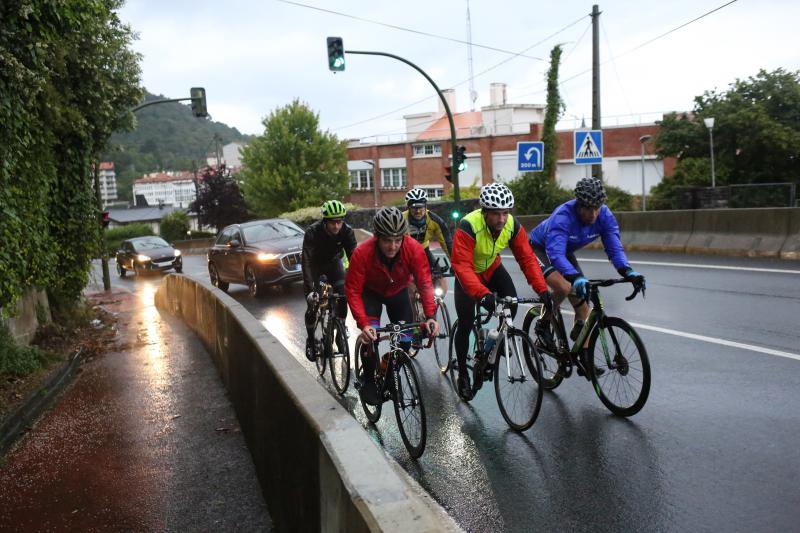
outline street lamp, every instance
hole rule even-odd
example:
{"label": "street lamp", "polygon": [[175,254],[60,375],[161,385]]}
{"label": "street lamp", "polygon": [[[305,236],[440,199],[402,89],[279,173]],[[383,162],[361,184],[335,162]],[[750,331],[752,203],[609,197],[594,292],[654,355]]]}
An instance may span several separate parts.
{"label": "street lamp", "polygon": [[372,180],[374,195],[374,207],[377,208],[379,204],[378,198],[377,179],[375,173],[375,162],[367,160],[362,160],[362,162],[367,164],[372,167]]}
{"label": "street lamp", "polygon": [[641,146],[641,172],[642,194],[642,211],[646,211],[646,196],[645,173],[645,162],[644,158],[645,154],[645,143],[653,137],[650,135],[642,135],[639,139]]}
{"label": "street lamp", "polygon": [[710,143],[711,165],[712,184],[712,188],[715,188],[715,165],[714,154],[713,133],[713,129],[715,120],[712,116],[704,119],[704,125],[709,129]]}

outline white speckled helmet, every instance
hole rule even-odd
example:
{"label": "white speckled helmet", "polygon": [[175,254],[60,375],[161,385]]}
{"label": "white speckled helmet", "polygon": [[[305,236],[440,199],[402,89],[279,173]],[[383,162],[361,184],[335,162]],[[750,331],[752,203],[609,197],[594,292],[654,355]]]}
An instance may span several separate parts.
{"label": "white speckled helmet", "polygon": [[510,189],[504,184],[495,182],[483,186],[480,191],[479,200],[480,207],[488,209],[510,209],[514,207],[514,196]]}
{"label": "white speckled helmet", "polygon": [[427,191],[421,188],[413,188],[406,193],[405,198],[408,207],[424,206],[428,200],[428,196]]}

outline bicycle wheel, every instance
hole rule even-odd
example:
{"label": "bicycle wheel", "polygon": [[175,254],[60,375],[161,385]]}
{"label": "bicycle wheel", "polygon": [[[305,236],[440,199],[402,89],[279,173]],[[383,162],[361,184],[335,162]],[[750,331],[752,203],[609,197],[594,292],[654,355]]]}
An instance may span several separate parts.
{"label": "bicycle wheel", "polygon": [[[412,298],[413,322],[418,323],[424,321],[424,314],[421,301],[418,296],[414,295]],[[417,354],[421,349],[421,340],[420,335],[415,333],[413,336],[413,340],[408,350],[408,357],[415,358]]]}
{"label": "bicycle wheel", "polygon": [[437,305],[436,315],[436,319],[439,324],[440,328],[439,334],[433,343],[434,352],[439,370],[443,373],[447,372],[450,362],[450,353],[449,348],[451,332],[451,327],[449,313],[444,301],[440,301]]}
{"label": "bicycle wheel", "polygon": [[423,454],[426,443],[426,416],[420,387],[415,368],[402,351],[397,357],[392,374],[393,382],[393,401],[396,418],[402,439],[411,457],[417,459]]}
{"label": "bicycle wheel", "polygon": [[[380,418],[382,410],[382,405],[373,406],[364,401],[362,396],[359,393],[359,397],[362,407],[367,418],[373,424],[377,422]],[[365,348],[360,338],[359,338],[356,343],[354,348],[355,356],[356,379],[361,383],[363,383],[363,367],[361,355]],[[373,354],[373,356],[377,356],[377,354]]]}
{"label": "bicycle wheel", "polygon": [[[455,347],[455,339],[457,330],[459,326],[459,320],[457,319],[452,325],[448,353],[448,369],[442,372],[445,373],[449,370],[450,377],[454,385],[457,381],[457,374],[458,370],[457,357]],[[469,335],[466,359],[467,368],[471,371],[473,366],[474,354],[477,349],[478,333],[478,328],[473,324],[472,330]]]}
{"label": "bicycle wheel", "polygon": [[[542,400],[543,388],[540,384],[541,366],[537,353],[528,335],[518,330],[512,330],[507,333],[506,338],[499,343],[493,371],[496,396],[501,413],[510,427],[517,431],[524,431],[531,427],[539,414]],[[528,350],[523,349],[527,343]],[[508,348],[506,355],[505,344]]]}
{"label": "bicycle wheel", "polygon": [[324,376],[326,368],[327,360],[325,346],[325,338],[323,314],[321,312],[317,317],[314,330],[314,345],[316,357],[315,360],[316,367],[320,376]]}
{"label": "bicycle wheel", "polygon": [[[642,409],[648,398],[651,381],[650,365],[644,345],[632,326],[622,319],[614,317],[606,317],[602,326],[593,329],[588,350],[588,370],[596,392],[602,403],[614,414],[626,417],[634,415]],[[598,376],[595,369],[601,369],[605,372]]]}
{"label": "bicycle wheel", "polygon": [[345,325],[341,319],[335,318],[331,328],[330,367],[331,377],[336,390],[341,396],[345,393],[348,387],[350,378],[350,356],[348,343],[345,331]]}
{"label": "bicycle wheel", "polygon": [[[532,312],[537,308],[533,307],[526,315],[523,324],[523,330],[532,339],[538,355],[542,369],[542,387],[546,390],[552,390],[558,387],[563,381],[563,374],[559,372],[561,366],[555,353],[552,346],[547,346],[543,340],[539,339],[534,330],[534,326],[539,316],[537,312]],[[556,339],[552,322],[548,322],[549,339]],[[527,343],[523,346],[526,351],[529,349]]]}

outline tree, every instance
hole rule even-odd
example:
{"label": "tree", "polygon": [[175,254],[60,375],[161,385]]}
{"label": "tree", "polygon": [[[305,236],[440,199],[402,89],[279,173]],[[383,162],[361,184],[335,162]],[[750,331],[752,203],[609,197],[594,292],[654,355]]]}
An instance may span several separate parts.
{"label": "tree", "polygon": [[560,187],[557,182],[550,180],[544,172],[528,172],[507,184],[515,196],[516,212],[524,214],[549,214],[559,205],[569,200],[573,197],[571,192]]}
{"label": "tree", "polygon": [[243,168],[241,175],[244,185],[245,198],[249,207],[259,215],[274,216],[282,212],[320,204],[331,198],[340,198],[347,193],[349,178],[347,168],[346,143],[337,139],[335,135],[319,130],[319,117],[308,107],[296,99],[291,104],[274,110],[263,122],[265,129],[264,134],[255,138],[242,152]]}
{"label": "tree", "polygon": [[238,183],[228,174],[224,166],[220,169],[206,168],[198,182],[198,192],[196,200],[190,205],[190,209],[198,214],[198,221],[203,226],[212,226],[219,230],[229,225],[247,220],[250,216]]}
{"label": "tree", "polygon": [[736,80],[725,92],[709,91],[695,98],[693,113],[669,114],[659,123],[660,129],[655,141],[656,152],[662,157],[677,157],[678,161],[674,175],[666,177],[653,191],[656,200],[667,203],[680,185],[711,185],[709,133],[702,119],[713,117],[715,121],[713,133],[717,184],[785,182],[800,182],[800,73],[778,69],[771,72],[761,70],[756,76],[743,80]]}
{"label": "tree", "polygon": [[163,217],[160,223],[160,234],[163,239],[169,242],[186,239],[188,231],[190,227],[188,215],[182,211],[175,211]]}
{"label": "tree", "polygon": [[547,88],[546,109],[544,121],[542,138],[545,147],[544,172],[551,181],[556,182],[556,177],[559,143],[559,138],[556,132],[556,125],[564,111],[564,104],[558,89],[558,76],[562,49],[560,45],[556,45],[551,51],[550,60],[550,67],[547,74]]}

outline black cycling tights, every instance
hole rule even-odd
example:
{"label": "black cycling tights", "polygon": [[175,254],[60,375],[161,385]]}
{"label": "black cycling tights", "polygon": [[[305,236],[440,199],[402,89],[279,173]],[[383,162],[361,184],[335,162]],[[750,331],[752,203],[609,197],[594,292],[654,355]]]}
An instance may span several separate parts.
{"label": "black cycling tights", "polygon": [[[341,260],[335,260],[326,268],[314,269],[315,290],[318,288],[319,278],[324,274],[327,278],[327,283],[333,286],[334,292],[340,294],[344,294],[345,272]],[[316,317],[317,304],[307,304],[307,309],[305,315],[305,324],[309,338],[313,337],[313,333]],[[338,302],[336,312],[336,316],[344,320],[347,315],[347,302],[343,299]]]}
{"label": "black cycling tights", "polygon": [[[454,285],[454,293],[455,305],[459,326],[455,333],[455,345],[459,368],[459,372],[466,372],[466,358],[470,334],[475,316],[475,308],[476,302],[466,293],[457,279]],[[501,297],[518,295],[509,274],[501,263],[487,283],[483,282],[487,288]],[[511,309],[513,317],[516,313],[516,304]],[[491,326],[495,327],[497,323],[491,322]]]}
{"label": "black cycling tights", "polygon": [[[382,312],[382,307],[385,305],[389,321],[394,323],[402,321],[409,323],[413,321],[413,312],[408,288],[407,288],[392,296],[384,297],[368,289],[364,290],[362,296],[363,303],[366,313],[371,325],[376,328],[380,326],[380,320]],[[361,353],[365,372],[374,372],[375,357],[364,357],[365,353]],[[403,334],[400,344],[401,348],[405,350],[409,349],[411,342],[410,335]]]}

